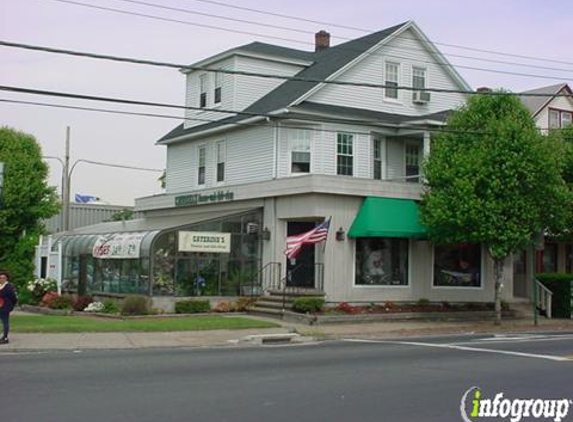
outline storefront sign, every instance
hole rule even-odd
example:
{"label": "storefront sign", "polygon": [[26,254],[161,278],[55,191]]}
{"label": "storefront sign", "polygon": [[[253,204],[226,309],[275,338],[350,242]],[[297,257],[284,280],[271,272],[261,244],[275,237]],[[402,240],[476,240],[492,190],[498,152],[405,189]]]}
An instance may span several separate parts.
{"label": "storefront sign", "polygon": [[179,231],[179,252],[196,252],[219,253],[229,253],[231,248],[231,233],[211,232],[199,232]]}
{"label": "storefront sign", "polygon": [[234,193],[230,191],[220,191],[209,194],[199,194],[187,195],[179,196],[175,198],[175,206],[190,206],[211,203],[230,201],[234,200]]}
{"label": "storefront sign", "polygon": [[140,254],[140,246],[143,239],[147,232],[139,232],[135,233],[117,233],[99,236],[94,245],[92,251],[92,255],[94,258],[107,259],[132,259],[139,258]]}

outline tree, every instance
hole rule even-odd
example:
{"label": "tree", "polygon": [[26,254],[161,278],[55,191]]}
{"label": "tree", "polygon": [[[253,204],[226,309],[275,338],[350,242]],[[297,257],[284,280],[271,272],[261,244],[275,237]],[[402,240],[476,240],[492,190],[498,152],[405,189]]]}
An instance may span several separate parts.
{"label": "tree", "polygon": [[562,177],[564,162],[550,141],[540,135],[529,112],[514,95],[497,95],[481,94],[473,97],[462,107],[451,115],[448,125],[448,132],[438,136],[432,146],[432,151],[424,167],[426,187],[421,206],[421,220],[428,228],[430,239],[438,244],[454,244],[473,242],[485,244],[494,264],[496,325],[501,322],[501,308],[500,293],[503,275],[503,261],[513,253],[531,244],[535,235],[550,227],[562,228],[567,221],[568,208],[571,202],[571,195]]}
{"label": "tree", "polygon": [[120,211],[118,211],[111,216],[111,221],[125,221],[132,220],[134,217],[134,211],[129,209],[124,209]]}
{"label": "tree", "polygon": [[5,127],[1,127],[0,132],[0,162],[4,163],[4,180],[3,201],[0,207],[0,267],[9,271],[14,282],[21,287],[33,277],[34,248],[44,229],[42,219],[48,218],[58,213],[59,205],[55,189],[47,186],[48,167],[42,160],[41,148],[33,136]]}

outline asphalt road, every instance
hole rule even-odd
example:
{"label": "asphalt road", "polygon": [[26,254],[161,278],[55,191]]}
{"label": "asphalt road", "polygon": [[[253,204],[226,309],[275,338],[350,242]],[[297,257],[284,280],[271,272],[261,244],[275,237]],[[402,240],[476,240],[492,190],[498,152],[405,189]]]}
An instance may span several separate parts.
{"label": "asphalt road", "polygon": [[[573,334],[514,337],[468,336],[422,338],[418,339],[333,341],[303,345],[278,346],[97,351],[0,354],[0,420],[14,422],[111,422],[280,421],[389,421],[436,422],[461,421],[460,402],[465,391],[474,386],[480,387],[485,397],[492,397],[500,391],[510,398],[573,398]],[[573,421],[573,404],[571,409],[564,421]]]}

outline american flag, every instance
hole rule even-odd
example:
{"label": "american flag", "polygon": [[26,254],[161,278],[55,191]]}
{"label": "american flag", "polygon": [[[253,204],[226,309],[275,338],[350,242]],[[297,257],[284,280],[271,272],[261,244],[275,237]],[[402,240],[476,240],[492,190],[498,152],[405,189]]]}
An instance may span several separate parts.
{"label": "american flag", "polygon": [[288,259],[295,259],[304,245],[319,243],[327,239],[331,218],[330,218],[310,231],[300,234],[289,236],[287,238],[285,254]]}

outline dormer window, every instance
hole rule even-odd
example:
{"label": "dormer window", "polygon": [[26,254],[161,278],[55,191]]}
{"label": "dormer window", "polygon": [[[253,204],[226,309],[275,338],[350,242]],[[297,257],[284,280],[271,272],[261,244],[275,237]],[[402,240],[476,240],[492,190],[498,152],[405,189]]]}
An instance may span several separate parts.
{"label": "dormer window", "polygon": [[208,75],[204,74],[199,76],[199,90],[200,94],[199,101],[199,108],[203,108],[207,106],[207,76]]}
{"label": "dormer window", "polygon": [[214,75],[214,103],[218,105],[221,101],[221,92],[222,78],[222,74],[219,72],[215,72]]}
{"label": "dormer window", "polygon": [[385,98],[394,100],[398,99],[398,92],[397,88],[399,84],[399,63],[386,62],[385,67],[385,79],[384,84],[386,87],[384,93]]}

